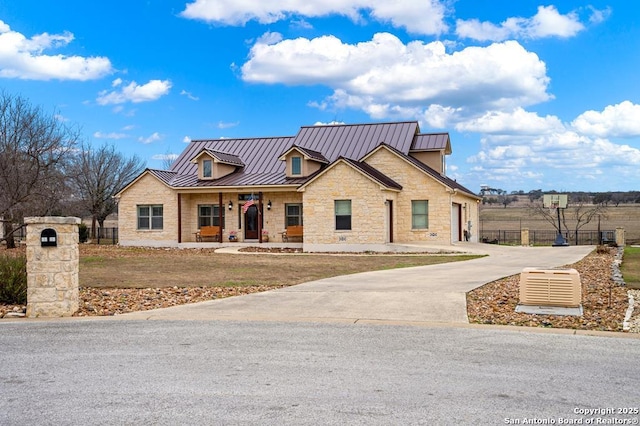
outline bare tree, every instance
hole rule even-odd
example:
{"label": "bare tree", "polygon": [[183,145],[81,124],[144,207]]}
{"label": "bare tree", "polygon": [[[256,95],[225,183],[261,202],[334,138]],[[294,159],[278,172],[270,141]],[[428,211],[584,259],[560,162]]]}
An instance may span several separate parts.
{"label": "bare tree", "polygon": [[46,114],[38,107],[33,106],[23,98],[0,91],[0,216],[3,226],[3,236],[8,248],[15,248],[14,233],[23,226],[23,217],[30,215],[46,215],[56,213],[61,201],[67,195],[62,168],[63,162],[76,143],[78,136],[78,132],[66,126],[53,115]]}
{"label": "bare tree", "polygon": [[115,194],[144,170],[145,164],[137,155],[127,158],[116,150],[113,145],[104,145],[95,149],[89,144],[83,144],[77,154],[70,159],[67,174],[73,189],[80,199],[80,203],[92,217],[92,238],[96,238],[96,222],[103,228],[104,222],[108,215],[116,211],[116,204],[113,198]]}
{"label": "bare tree", "polygon": [[563,230],[558,228],[558,213],[560,216],[561,226],[567,234],[571,231],[574,235],[575,242],[577,243],[578,237],[578,231],[597,217],[606,218],[607,208],[605,204],[592,204],[588,198],[584,197],[574,197],[578,199],[572,199],[566,209],[553,210],[543,207],[542,201],[531,205],[531,214],[542,218],[549,223],[561,234]]}

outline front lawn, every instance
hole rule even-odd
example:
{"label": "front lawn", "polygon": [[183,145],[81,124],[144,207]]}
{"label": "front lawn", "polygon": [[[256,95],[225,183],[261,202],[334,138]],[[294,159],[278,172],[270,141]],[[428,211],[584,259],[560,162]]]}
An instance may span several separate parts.
{"label": "front lawn", "polygon": [[630,288],[640,288],[640,247],[635,247],[627,246],[624,250],[624,254],[623,261],[621,265],[621,271],[626,284]]}

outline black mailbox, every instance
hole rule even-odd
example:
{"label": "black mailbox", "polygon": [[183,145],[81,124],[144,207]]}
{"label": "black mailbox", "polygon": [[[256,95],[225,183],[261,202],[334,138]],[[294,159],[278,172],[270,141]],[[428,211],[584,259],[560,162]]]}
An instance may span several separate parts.
{"label": "black mailbox", "polygon": [[50,228],[46,228],[41,232],[41,236],[40,238],[42,247],[56,247],[57,245],[57,235],[55,230]]}

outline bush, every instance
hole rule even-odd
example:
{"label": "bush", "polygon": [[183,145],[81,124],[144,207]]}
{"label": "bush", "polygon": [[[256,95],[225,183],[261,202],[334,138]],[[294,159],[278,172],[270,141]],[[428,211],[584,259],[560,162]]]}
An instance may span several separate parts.
{"label": "bush", "polygon": [[0,303],[17,304],[24,305],[27,301],[27,283],[26,256],[22,255],[14,256],[4,255],[0,255]]}
{"label": "bush", "polygon": [[80,223],[79,228],[79,242],[81,243],[85,243],[88,241],[89,237],[89,231],[87,225],[83,223]]}

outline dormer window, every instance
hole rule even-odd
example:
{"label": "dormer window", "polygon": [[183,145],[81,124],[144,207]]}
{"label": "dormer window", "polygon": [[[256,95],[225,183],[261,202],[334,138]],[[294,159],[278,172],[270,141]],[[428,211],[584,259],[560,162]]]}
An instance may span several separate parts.
{"label": "dormer window", "polygon": [[294,145],[279,157],[279,160],[286,162],[286,176],[290,178],[295,177],[295,178],[306,177],[314,173],[323,167],[323,165],[329,164],[329,160],[326,159],[322,153],[305,148],[299,147]]}
{"label": "dormer window", "polygon": [[302,157],[297,156],[293,156],[292,158],[291,156],[291,174],[297,176],[301,175],[302,173]]}
{"label": "dormer window", "polygon": [[209,159],[204,159],[202,163],[202,174],[203,178],[212,178],[213,174],[212,173],[213,166],[212,168],[213,162],[213,161]]}
{"label": "dormer window", "polygon": [[238,169],[244,167],[244,163],[237,155],[222,152],[205,149],[202,149],[195,157],[190,160],[192,163],[197,165],[198,175],[198,179],[203,180],[215,180],[233,173]]}

